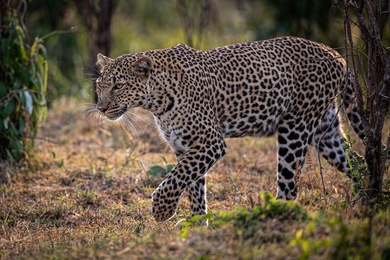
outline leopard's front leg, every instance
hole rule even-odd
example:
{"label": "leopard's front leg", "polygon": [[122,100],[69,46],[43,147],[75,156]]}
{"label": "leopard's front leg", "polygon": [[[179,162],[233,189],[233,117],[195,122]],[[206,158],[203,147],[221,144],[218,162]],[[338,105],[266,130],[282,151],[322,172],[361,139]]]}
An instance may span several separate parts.
{"label": "leopard's front leg", "polygon": [[[198,186],[202,191],[191,193],[198,198],[191,201],[191,215],[206,214],[204,187],[204,184],[199,186],[199,182],[213,165],[226,154],[226,147],[225,143],[221,137],[210,145],[197,145],[191,148],[167,176],[152,195],[152,213],[156,221],[165,221],[172,217],[176,212],[182,192],[188,187],[194,191],[193,187]],[[198,202],[199,205],[193,204]]]}
{"label": "leopard's front leg", "polygon": [[207,213],[207,205],[206,192],[206,188],[205,177],[203,177],[194,182],[187,188],[188,192],[188,196],[190,203],[190,217],[192,217],[198,215],[203,215]]}

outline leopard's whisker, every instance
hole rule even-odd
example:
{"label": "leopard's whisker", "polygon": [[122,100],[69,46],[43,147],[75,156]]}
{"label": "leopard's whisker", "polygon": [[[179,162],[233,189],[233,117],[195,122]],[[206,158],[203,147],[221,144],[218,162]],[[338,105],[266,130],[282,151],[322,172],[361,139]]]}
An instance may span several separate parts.
{"label": "leopard's whisker", "polygon": [[156,128],[156,125],[147,121],[142,117],[139,115],[133,112],[132,112],[128,111],[130,112],[126,112],[134,118],[136,118],[143,122],[144,123],[149,127],[154,128]]}
{"label": "leopard's whisker", "polygon": [[137,132],[137,130],[128,114],[124,114],[121,119],[121,122],[124,127],[125,125],[125,128],[127,128],[132,132]]}

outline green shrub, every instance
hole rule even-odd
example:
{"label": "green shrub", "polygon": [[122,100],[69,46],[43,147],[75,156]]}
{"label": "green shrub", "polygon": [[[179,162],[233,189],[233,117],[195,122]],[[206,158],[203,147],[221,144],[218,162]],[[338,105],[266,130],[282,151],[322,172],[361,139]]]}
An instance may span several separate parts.
{"label": "green shrub", "polygon": [[292,220],[301,221],[309,219],[307,212],[297,203],[294,201],[288,201],[276,199],[270,192],[260,192],[260,196],[261,200],[259,205],[256,205],[252,208],[236,207],[232,210],[227,212],[222,212],[214,216],[210,213],[205,215],[193,217],[187,221],[182,221],[179,226],[183,227],[196,226],[196,224],[211,221],[214,227],[218,227],[230,224],[239,229],[247,229],[251,227],[256,227],[268,219],[274,219],[290,221]]}
{"label": "green shrub", "polygon": [[0,54],[0,159],[7,159],[13,162],[24,158],[33,148],[39,122],[45,118],[46,114],[46,102],[45,98],[47,77],[48,70],[45,47],[40,39],[37,37],[31,45],[26,43],[25,34],[17,17],[14,11],[10,10],[2,19]]}
{"label": "green shrub", "polygon": [[214,220],[214,225],[222,224],[228,222],[232,223],[235,226],[241,228],[247,228],[251,226],[256,225],[263,220],[275,218],[293,220],[304,220],[308,218],[307,213],[301,208],[299,204],[293,201],[277,200],[271,193],[265,192],[261,192],[260,197],[262,200],[260,205],[256,205],[251,209],[244,208],[238,207],[231,211],[222,213]]}
{"label": "green shrub", "polygon": [[160,176],[164,177],[169,173],[171,172],[174,167],[174,165],[170,164],[166,164],[164,167],[157,165],[152,166],[147,172],[147,176],[148,175],[152,177],[156,177]]}

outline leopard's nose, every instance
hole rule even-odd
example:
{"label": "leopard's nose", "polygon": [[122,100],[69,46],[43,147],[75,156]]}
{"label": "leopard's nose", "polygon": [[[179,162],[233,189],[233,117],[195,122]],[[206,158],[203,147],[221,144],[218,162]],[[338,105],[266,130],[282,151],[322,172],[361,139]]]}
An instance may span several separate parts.
{"label": "leopard's nose", "polygon": [[97,106],[97,108],[100,112],[105,113],[108,109],[108,107],[101,106]]}

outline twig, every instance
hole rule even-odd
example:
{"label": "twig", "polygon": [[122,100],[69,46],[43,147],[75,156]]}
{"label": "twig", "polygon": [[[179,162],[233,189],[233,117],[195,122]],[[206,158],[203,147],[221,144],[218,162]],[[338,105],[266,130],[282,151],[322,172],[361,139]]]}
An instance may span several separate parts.
{"label": "twig", "polygon": [[321,153],[317,152],[318,159],[320,170],[321,181],[323,190],[324,198],[324,202],[325,208],[327,207],[326,192],[326,191],[323,175],[323,169],[321,160],[320,155],[320,154]]}
{"label": "twig", "polygon": [[7,104],[7,101],[11,99],[18,93],[26,91],[31,91],[27,89],[20,89],[18,90],[13,90],[8,93],[2,98],[1,97],[0,103],[0,107],[1,107]]}
{"label": "twig", "polygon": [[226,173],[226,174],[228,178],[231,183],[232,187],[233,185],[234,193],[234,199],[236,199],[237,195],[237,186],[231,177],[230,174]]}
{"label": "twig", "polygon": [[55,141],[54,141],[47,138],[41,137],[23,136],[25,137],[23,138],[30,139],[36,139],[51,143],[56,144],[59,142]]}

